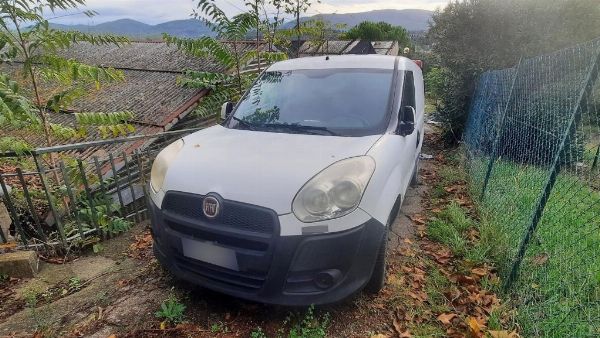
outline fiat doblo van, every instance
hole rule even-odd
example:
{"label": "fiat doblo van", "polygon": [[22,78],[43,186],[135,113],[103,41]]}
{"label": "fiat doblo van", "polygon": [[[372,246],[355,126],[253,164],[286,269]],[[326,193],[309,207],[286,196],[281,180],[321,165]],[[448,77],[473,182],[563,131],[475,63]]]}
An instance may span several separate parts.
{"label": "fiat doblo van", "polygon": [[160,152],[153,163],[149,193],[154,252],[159,261],[177,277],[219,292],[258,302],[293,306],[338,302],[362,290],[376,294],[384,285],[387,233],[400,208],[408,187],[417,180],[419,155],[423,140],[424,114],[424,89],[422,71],[416,63],[407,58],[375,55],[353,56],[349,55],[292,59],[274,64],[264,71],[237,104],[225,103],[221,111],[223,123],[191,134],[171,144]]}

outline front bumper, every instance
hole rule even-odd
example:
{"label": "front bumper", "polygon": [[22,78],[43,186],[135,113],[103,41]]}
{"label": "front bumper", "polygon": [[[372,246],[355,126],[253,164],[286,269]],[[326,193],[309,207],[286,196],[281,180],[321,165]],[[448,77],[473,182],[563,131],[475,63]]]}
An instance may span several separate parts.
{"label": "front bumper", "polygon": [[[384,225],[373,219],[344,232],[315,235],[289,236],[279,236],[279,226],[277,220],[271,234],[254,233],[229,227],[222,227],[193,217],[184,217],[159,209],[153,202],[149,201],[155,254],[158,260],[177,277],[212,290],[248,300],[264,303],[293,306],[316,305],[334,303],[342,300],[362,289],[371,277],[377,254],[385,229]],[[207,243],[235,252],[238,268],[234,270],[199,261],[185,256],[182,242],[191,240]],[[275,221],[277,216],[273,212]]]}

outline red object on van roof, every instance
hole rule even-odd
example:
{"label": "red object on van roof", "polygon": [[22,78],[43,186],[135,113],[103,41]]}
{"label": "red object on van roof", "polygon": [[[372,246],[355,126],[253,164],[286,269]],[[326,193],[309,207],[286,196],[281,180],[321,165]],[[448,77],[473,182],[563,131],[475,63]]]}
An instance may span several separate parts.
{"label": "red object on van roof", "polygon": [[423,68],[424,64],[422,60],[413,60],[422,70]]}

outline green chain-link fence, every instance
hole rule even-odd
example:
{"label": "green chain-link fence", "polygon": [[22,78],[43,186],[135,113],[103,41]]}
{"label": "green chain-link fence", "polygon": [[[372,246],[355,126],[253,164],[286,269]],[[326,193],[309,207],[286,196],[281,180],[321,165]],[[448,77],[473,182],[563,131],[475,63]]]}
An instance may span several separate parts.
{"label": "green chain-link fence", "polygon": [[483,73],[473,100],[465,138],[468,168],[471,179],[471,185],[483,222],[497,234],[497,249],[494,253],[507,295],[517,308],[516,318],[524,336],[579,337],[600,337],[600,80],[598,74],[600,63],[600,39],[543,56],[522,60],[514,68]]}

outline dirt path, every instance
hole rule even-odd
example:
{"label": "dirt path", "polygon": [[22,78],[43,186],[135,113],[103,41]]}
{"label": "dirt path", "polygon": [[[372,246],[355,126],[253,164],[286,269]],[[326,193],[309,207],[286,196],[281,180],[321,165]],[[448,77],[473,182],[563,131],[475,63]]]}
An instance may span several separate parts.
{"label": "dirt path", "polygon": [[[29,337],[36,331],[42,336],[81,337],[107,337],[111,335],[135,337],[161,336],[180,337],[263,337],[288,336],[290,331],[313,330],[318,338],[321,329],[332,337],[362,337],[463,336],[472,331],[468,318],[477,318],[479,327],[485,327],[488,321],[480,319],[491,304],[478,306],[465,301],[464,305],[454,302],[478,292],[483,302],[497,302],[496,298],[480,288],[469,270],[462,277],[469,279],[471,291],[463,292],[460,285],[455,258],[449,249],[427,239],[425,235],[432,210],[439,207],[431,203],[431,190],[437,183],[440,160],[423,160],[422,165],[423,184],[409,191],[401,212],[391,230],[388,257],[388,277],[385,289],[377,296],[360,295],[342,304],[319,308],[312,314],[303,309],[294,309],[251,303],[212,292],[173,280],[152,257],[150,236],[144,225],[138,225],[131,233],[105,243],[103,252],[98,255],[90,254],[62,266],[47,266],[39,278],[28,281],[19,281],[10,286],[11,294],[3,300],[0,313],[0,336]],[[154,316],[161,303],[172,295],[185,306],[185,324],[161,326],[161,321]],[[435,147],[438,143],[434,133],[429,134],[423,152],[440,158],[443,150]],[[50,288],[56,289],[49,297],[43,294]]]}

